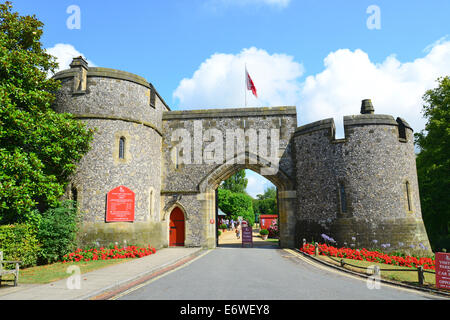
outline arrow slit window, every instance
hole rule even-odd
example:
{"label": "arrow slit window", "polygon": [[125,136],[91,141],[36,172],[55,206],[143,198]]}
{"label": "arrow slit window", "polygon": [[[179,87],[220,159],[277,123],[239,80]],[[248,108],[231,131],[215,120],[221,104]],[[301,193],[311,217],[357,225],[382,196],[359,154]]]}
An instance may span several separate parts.
{"label": "arrow slit window", "polygon": [[411,196],[410,185],[409,181],[406,181],[405,184],[406,193],[407,207],[408,212],[412,212]]}
{"label": "arrow slit window", "polygon": [[124,137],[120,137],[119,144],[119,159],[124,159],[125,157],[125,143],[126,141]]}
{"label": "arrow slit window", "polygon": [[341,181],[339,184],[339,196],[341,213],[347,213],[347,205],[346,198],[345,187],[343,183]]}
{"label": "arrow slit window", "polygon": [[71,190],[71,200],[75,202],[79,201],[78,200],[78,192],[76,187],[72,185]]}

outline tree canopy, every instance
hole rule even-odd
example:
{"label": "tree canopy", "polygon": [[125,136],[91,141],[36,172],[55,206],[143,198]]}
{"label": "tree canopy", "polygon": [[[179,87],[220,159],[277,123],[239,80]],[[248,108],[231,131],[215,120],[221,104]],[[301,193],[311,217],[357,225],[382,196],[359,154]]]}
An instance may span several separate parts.
{"label": "tree canopy", "polygon": [[273,187],[270,187],[266,188],[263,194],[258,194],[256,199],[253,200],[253,206],[255,214],[259,217],[259,215],[264,214],[278,214],[277,201],[277,192],[276,188],[272,186]]}
{"label": "tree canopy", "polygon": [[218,200],[219,206],[223,212],[230,216],[235,220],[240,216],[250,224],[248,225],[253,225],[255,221],[255,217],[252,204],[252,198],[248,195],[244,193],[236,193],[226,189],[218,189]]}
{"label": "tree canopy", "polygon": [[450,186],[450,78],[448,76],[438,79],[438,87],[428,91],[424,94],[423,99],[425,103],[423,106],[423,113],[427,121],[425,128],[422,132],[415,134],[415,143],[419,147],[420,151],[416,159],[423,219],[432,245],[435,250],[444,248],[449,249],[450,245],[450,198],[449,194]]}
{"label": "tree canopy", "polygon": [[248,179],[244,176],[246,176],[245,169],[242,169],[223,182],[219,188],[229,190],[236,193],[246,193],[246,189],[248,184]]}
{"label": "tree canopy", "polygon": [[265,188],[265,190],[263,194],[259,194],[257,195],[257,199],[261,200],[268,199],[276,199],[277,195],[277,191],[275,187],[274,186],[270,186],[272,187]]}
{"label": "tree canopy", "polygon": [[60,86],[60,82],[48,77],[57,69],[56,59],[47,54],[40,41],[43,31],[43,23],[34,16],[24,16],[11,12],[12,6],[10,1],[0,5],[0,173],[0,224],[11,223],[26,220],[27,215],[36,209],[43,211],[48,207],[58,205],[61,197],[64,193],[70,175],[75,171],[77,163],[88,150],[93,134],[92,130],[88,130],[83,123],[75,119],[69,114],[57,113],[51,108],[55,98],[54,94]]}

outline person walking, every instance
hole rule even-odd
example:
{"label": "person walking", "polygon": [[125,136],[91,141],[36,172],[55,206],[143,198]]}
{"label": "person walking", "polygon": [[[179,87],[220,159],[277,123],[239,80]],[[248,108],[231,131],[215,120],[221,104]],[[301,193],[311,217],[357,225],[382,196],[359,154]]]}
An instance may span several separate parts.
{"label": "person walking", "polygon": [[236,235],[237,239],[240,239],[241,227],[242,226],[238,223],[237,222],[236,231]]}

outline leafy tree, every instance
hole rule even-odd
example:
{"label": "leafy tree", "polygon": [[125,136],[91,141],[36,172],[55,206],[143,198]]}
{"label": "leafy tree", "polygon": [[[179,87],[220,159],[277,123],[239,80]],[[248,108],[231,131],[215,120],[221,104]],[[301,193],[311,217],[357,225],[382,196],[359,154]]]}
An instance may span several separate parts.
{"label": "leafy tree", "polygon": [[258,194],[257,197],[259,200],[270,199],[276,199],[277,197],[277,191],[275,187],[273,186],[266,188],[263,194]]}
{"label": "leafy tree", "polygon": [[236,193],[226,189],[218,189],[218,205],[224,213],[230,216],[235,220],[240,216],[250,224],[248,225],[254,225],[255,217],[252,204],[252,199],[249,195],[242,193]]}
{"label": "leafy tree", "polygon": [[247,183],[248,185],[248,180],[249,179],[245,178],[246,174],[244,169],[239,171],[226,180],[220,185],[220,189],[224,189],[229,190],[236,193],[246,193]]}
{"label": "leafy tree", "polygon": [[61,84],[57,81],[48,77],[58,67],[55,58],[47,54],[40,41],[43,31],[43,23],[34,16],[22,16],[11,12],[12,6],[10,1],[0,5],[0,179],[0,224],[24,221],[37,207],[42,212],[50,206],[57,206],[66,186],[69,177],[76,168],[76,164],[88,150],[94,133],[70,115],[56,113],[51,107],[54,100],[54,94]]}
{"label": "leafy tree", "polygon": [[264,194],[258,194],[256,199],[253,201],[254,205],[254,209],[257,213],[258,215],[263,214],[276,214],[278,213],[277,204],[277,192],[275,187],[268,187],[270,188],[266,188]]}
{"label": "leafy tree", "polygon": [[267,198],[269,199],[257,200],[256,202],[256,206],[259,214],[277,214],[277,205],[276,198]]}
{"label": "leafy tree", "polygon": [[432,246],[435,250],[445,248],[449,249],[450,245],[450,199],[449,195],[450,185],[450,78],[448,76],[438,79],[439,87],[427,91],[423,97],[425,103],[423,107],[423,114],[428,120],[425,127],[425,131],[415,134],[415,143],[419,147],[420,151],[416,159],[420,192],[422,212],[424,221]]}

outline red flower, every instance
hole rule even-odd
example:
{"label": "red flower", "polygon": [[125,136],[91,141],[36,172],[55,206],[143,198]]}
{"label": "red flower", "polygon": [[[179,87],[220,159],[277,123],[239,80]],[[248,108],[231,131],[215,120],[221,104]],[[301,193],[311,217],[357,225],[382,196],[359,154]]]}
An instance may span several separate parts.
{"label": "red flower", "polygon": [[[322,255],[360,260],[360,261],[365,260],[371,262],[377,262],[386,264],[413,267],[417,267],[422,265],[425,269],[435,269],[434,264],[436,263],[433,259],[425,257],[418,258],[409,256],[404,257],[393,256],[375,251],[369,251],[365,248],[358,250],[347,248],[337,248],[323,244],[318,244],[319,254]],[[311,244],[305,244],[300,250],[308,254],[313,255],[315,252],[315,247]]]}
{"label": "red flower", "polygon": [[120,248],[120,249],[116,246],[112,249],[106,249],[102,247],[98,250],[96,248],[84,250],[84,251],[78,247],[75,251],[63,256],[63,263],[71,261],[77,262],[81,260],[87,261],[96,260],[124,259],[129,258],[140,258],[151,254],[156,252],[156,249],[149,245],[147,248],[143,247],[129,246],[125,248]]}

